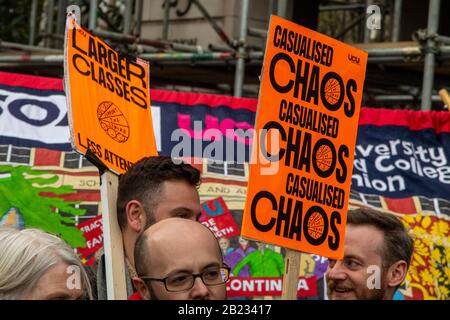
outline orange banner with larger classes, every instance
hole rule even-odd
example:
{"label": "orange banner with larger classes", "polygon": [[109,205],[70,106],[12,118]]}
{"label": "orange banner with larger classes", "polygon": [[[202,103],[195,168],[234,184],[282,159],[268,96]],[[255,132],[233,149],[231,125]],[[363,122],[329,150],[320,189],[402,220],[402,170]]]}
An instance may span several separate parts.
{"label": "orange banner with larger classes", "polygon": [[343,257],[343,244],[354,154],[367,58],[367,53],[360,50],[276,16],[272,16],[268,34],[255,127],[255,135],[246,202],[242,226],[242,235],[249,238],[274,244],[295,250],[307,252],[338,259]]}
{"label": "orange banner with larger classes", "polygon": [[151,115],[149,80],[149,64],[141,59],[131,59],[117,52],[99,38],[93,35],[77,24],[73,17],[68,17],[66,29],[65,50],[65,87],[71,133],[72,148],[85,155],[90,150],[93,155],[112,171],[120,174],[124,172],[135,162],[145,156],[157,155]]}

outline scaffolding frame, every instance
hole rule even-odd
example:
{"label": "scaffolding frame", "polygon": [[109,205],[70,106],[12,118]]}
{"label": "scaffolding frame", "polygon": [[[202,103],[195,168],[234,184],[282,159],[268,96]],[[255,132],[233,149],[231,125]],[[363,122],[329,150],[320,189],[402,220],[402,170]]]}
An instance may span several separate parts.
{"label": "scaffolding frame", "polygon": [[[189,5],[196,6],[223,42],[223,45],[210,45],[206,48],[172,42],[168,40],[170,5],[170,0],[165,0],[163,7],[164,13],[161,39],[147,39],[140,37],[142,21],[143,0],[125,0],[125,10],[123,14],[123,32],[104,31],[97,28],[97,22],[100,17],[98,0],[82,0],[89,5],[88,28],[92,33],[113,42],[125,44],[127,49],[135,53],[141,58],[164,63],[181,63],[203,65],[217,65],[226,64],[235,66],[234,83],[234,96],[241,97],[243,93],[246,65],[262,63],[264,52],[260,49],[256,51],[247,46],[247,37],[252,36],[265,39],[267,31],[248,27],[250,0],[240,0],[240,20],[239,39],[232,40],[213,18],[199,0],[189,0]],[[436,57],[442,60],[450,59],[450,38],[437,34],[439,19],[440,0],[430,0],[429,4],[427,29],[416,32],[415,43],[407,46],[388,48],[377,48],[365,47],[364,44],[356,45],[369,53],[368,64],[400,63],[424,60],[421,99],[421,108],[426,111],[431,110],[432,104],[438,96],[432,95],[435,72]],[[24,51],[18,54],[0,55],[0,66],[28,63],[51,64],[63,64],[64,56],[62,51],[55,48],[55,42],[62,43],[63,38],[66,0],[58,0],[55,7],[55,0],[46,0],[46,16],[43,46],[35,46],[38,0],[32,0],[30,18],[28,44],[14,43],[0,40],[0,48],[19,50]],[[328,11],[365,11],[371,0],[359,0],[359,2],[337,4],[319,5],[319,12]],[[401,29],[401,18],[402,0],[392,0],[394,5],[391,13],[391,41],[397,43]],[[276,4],[276,14],[287,19],[288,0],[270,0],[269,5],[269,13],[274,13]],[[365,21],[362,16],[353,20],[341,30],[338,36],[342,37],[356,26],[360,27]],[[386,101],[409,100],[403,95],[377,95],[376,101]],[[364,28],[364,42],[369,40],[368,29]],[[53,19],[55,8],[58,8],[56,28]],[[136,11],[133,17],[133,5]]]}

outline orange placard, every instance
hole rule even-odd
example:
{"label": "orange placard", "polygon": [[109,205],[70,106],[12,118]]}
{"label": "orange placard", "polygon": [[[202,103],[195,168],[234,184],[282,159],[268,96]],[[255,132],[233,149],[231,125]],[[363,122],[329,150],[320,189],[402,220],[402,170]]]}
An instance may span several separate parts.
{"label": "orange placard", "polygon": [[72,145],[75,150],[86,156],[88,149],[108,168],[115,173],[123,173],[135,162],[145,156],[157,155],[151,115],[149,81],[149,64],[141,59],[130,59],[118,53],[103,41],[78,25],[73,16],[69,16],[67,20],[65,46],[65,86]]}
{"label": "orange placard", "polygon": [[255,135],[246,202],[241,232],[243,236],[295,250],[308,252],[336,259],[343,257],[343,244],[358,123],[367,59],[367,53],[276,16],[271,16],[264,61],[255,129]]}

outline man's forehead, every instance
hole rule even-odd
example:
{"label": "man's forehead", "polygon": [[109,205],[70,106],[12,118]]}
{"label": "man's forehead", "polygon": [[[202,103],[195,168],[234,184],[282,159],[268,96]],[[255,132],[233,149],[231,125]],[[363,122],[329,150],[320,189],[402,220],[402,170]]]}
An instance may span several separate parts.
{"label": "man's forehead", "polygon": [[174,181],[170,180],[163,183],[161,188],[161,192],[158,196],[158,202],[160,206],[161,204],[168,205],[188,205],[188,207],[195,206],[200,207],[200,199],[197,188],[194,186],[189,184],[185,181],[178,180]]}
{"label": "man's forehead", "polygon": [[374,254],[380,255],[381,251],[383,247],[383,232],[370,225],[347,225],[346,229],[345,240],[344,246],[345,256],[355,256],[366,257],[367,255]]}
{"label": "man's forehead", "polygon": [[187,219],[177,218],[172,218],[164,219],[153,225],[149,229],[145,231],[147,235],[147,246],[163,251],[173,251],[183,247],[203,247],[205,251],[208,246],[214,247],[217,241],[212,233],[204,226],[201,223]]}
{"label": "man's forehead", "polygon": [[172,180],[167,180],[162,182],[160,186],[161,190],[168,192],[170,192],[171,188],[177,187],[180,188],[180,187],[187,188],[193,191],[198,191],[196,187],[188,182],[188,181],[181,179],[170,179]]}
{"label": "man's forehead", "polygon": [[[184,236],[178,237],[176,231],[171,238],[161,238],[156,241],[151,241],[150,246],[150,252],[152,257],[159,257],[156,259],[150,259],[151,263],[151,267],[155,272],[159,273],[158,276],[168,274],[175,270],[182,269],[191,270],[193,273],[197,269],[201,269],[213,263],[221,264],[221,256],[219,250],[213,239],[204,237],[200,239],[199,237],[197,242],[192,239],[186,239]],[[185,239],[182,241],[179,239],[181,238]]]}

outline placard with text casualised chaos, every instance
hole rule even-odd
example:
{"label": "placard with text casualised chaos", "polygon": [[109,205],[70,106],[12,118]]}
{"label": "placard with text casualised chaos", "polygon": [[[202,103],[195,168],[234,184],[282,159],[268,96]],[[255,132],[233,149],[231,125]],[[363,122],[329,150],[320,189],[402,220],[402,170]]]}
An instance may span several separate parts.
{"label": "placard with text casualised chaos", "polygon": [[367,53],[276,16],[272,16],[267,41],[255,128],[255,135],[246,202],[241,232],[243,236],[295,250],[309,252],[336,259],[343,257],[343,243],[358,122],[367,58]]}
{"label": "placard with text casualised chaos", "polygon": [[115,51],[103,41],[78,25],[74,17],[70,15],[67,20],[65,47],[65,84],[72,144],[74,149],[85,155],[89,149],[102,163],[112,171],[119,174],[124,172],[135,162],[145,156],[157,155],[156,144],[154,139],[150,105],[149,84],[149,66],[147,62],[139,59],[132,60],[127,58]]}

